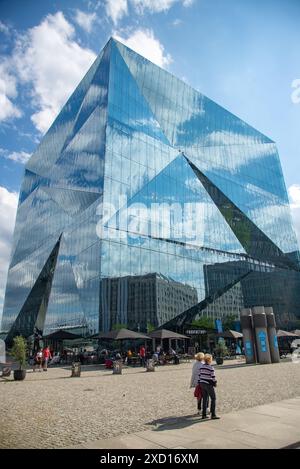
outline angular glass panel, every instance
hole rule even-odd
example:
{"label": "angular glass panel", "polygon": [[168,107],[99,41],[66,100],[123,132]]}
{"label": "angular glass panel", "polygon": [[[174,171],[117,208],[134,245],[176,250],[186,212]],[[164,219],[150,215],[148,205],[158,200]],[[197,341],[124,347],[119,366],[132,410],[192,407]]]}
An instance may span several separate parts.
{"label": "angular glass panel", "polygon": [[130,72],[115,43],[112,43],[109,96],[109,107],[108,109],[109,117],[116,120],[129,127],[131,133],[137,132],[141,132],[160,140],[165,144],[169,144],[149,106],[144,97],[141,93],[137,84]]}
{"label": "angular glass panel", "polygon": [[[205,96],[111,38],[66,104],[27,164],[20,194],[3,314],[2,328],[14,335],[17,331],[28,335],[36,324],[47,333],[62,327],[89,333],[110,329],[118,321],[133,329],[146,330],[148,324],[184,329],[184,325],[200,314],[215,318],[238,312],[241,306],[263,304],[274,307],[278,326],[287,315],[300,316],[300,264],[298,246],[292,225],[288,199],[277,150],[273,141]],[[49,260],[59,237],[60,243],[57,259],[48,272]],[[37,287],[42,270],[47,273],[43,290]]]}
{"label": "angular glass panel", "polygon": [[68,137],[72,131],[77,114],[80,109],[81,104],[88,90],[94,75],[102,58],[102,52],[97,58],[94,63],[76,89],[62,109],[62,110],[51,126],[47,133],[43,138],[39,146],[28,162],[25,168],[42,176],[48,177],[48,172],[59,156],[63,148]]}

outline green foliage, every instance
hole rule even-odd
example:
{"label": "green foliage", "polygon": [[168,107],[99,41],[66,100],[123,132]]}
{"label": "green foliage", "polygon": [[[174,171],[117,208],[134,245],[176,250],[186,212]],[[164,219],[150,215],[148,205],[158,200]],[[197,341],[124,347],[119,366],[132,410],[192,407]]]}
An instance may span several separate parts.
{"label": "green foliage", "polygon": [[150,333],[155,330],[155,326],[154,328],[153,324],[149,323],[147,323],[147,333]]}
{"label": "green foliage", "polygon": [[229,352],[224,340],[219,340],[219,341],[216,346],[215,351],[217,357],[223,358],[229,354]]}
{"label": "green foliage", "polygon": [[127,325],[125,324],[117,323],[111,328],[114,330],[120,330],[124,328],[127,328]]}
{"label": "green foliage", "polygon": [[193,320],[192,325],[192,326],[207,330],[213,330],[215,329],[215,325],[213,320],[210,318],[204,317],[202,317],[196,320]]}
{"label": "green foliage", "polygon": [[236,322],[238,318],[233,314],[231,314],[222,319],[223,330],[225,331],[231,329],[229,330],[233,330]]}
{"label": "green foliage", "polygon": [[13,340],[13,346],[11,352],[12,355],[19,364],[21,370],[25,367],[26,363],[27,344],[25,339],[21,336],[16,336]]}

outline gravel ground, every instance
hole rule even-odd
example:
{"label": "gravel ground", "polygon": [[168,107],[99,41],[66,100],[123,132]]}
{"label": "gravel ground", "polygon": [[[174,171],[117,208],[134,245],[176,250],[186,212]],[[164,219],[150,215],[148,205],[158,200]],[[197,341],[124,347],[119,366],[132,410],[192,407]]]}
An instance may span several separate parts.
{"label": "gravel ground", "polygon": [[[16,382],[10,379],[0,381],[1,410],[0,448],[57,448],[73,446],[89,440],[97,440],[153,428],[157,421],[166,419],[171,422],[173,418],[195,414],[196,408],[196,401],[189,386],[192,363],[158,367],[154,373],[147,373],[141,368],[124,369],[122,375],[112,375],[111,370],[100,370],[93,367],[86,367],[79,378],[70,378],[70,369],[64,368],[49,369],[47,373],[33,373],[29,371],[24,382]],[[255,366],[216,367],[218,383],[217,394],[217,409],[220,414],[240,409],[300,396],[300,366],[289,362],[283,362],[279,364]]]}

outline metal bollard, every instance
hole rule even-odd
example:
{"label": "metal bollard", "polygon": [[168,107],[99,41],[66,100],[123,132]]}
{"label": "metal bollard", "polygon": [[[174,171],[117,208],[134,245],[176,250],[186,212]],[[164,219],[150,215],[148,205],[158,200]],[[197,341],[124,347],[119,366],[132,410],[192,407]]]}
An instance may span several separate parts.
{"label": "metal bollard", "polygon": [[80,377],[81,375],[81,363],[79,362],[73,362],[72,365],[72,370],[71,377]]}

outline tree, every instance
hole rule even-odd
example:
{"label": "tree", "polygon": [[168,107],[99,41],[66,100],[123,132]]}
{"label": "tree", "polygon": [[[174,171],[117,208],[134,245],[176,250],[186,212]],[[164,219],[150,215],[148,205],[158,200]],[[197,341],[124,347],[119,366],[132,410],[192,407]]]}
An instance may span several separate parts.
{"label": "tree", "polygon": [[147,324],[147,333],[150,333],[155,330],[155,326],[149,322]]}
{"label": "tree", "polygon": [[215,353],[217,357],[223,358],[229,354],[228,349],[226,345],[224,340],[219,340],[217,344],[215,349]]}
{"label": "tree", "polygon": [[213,320],[211,318],[205,317],[200,317],[199,319],[195,320],[192,321],[192,326],[207,330],[213,330],[215,329],[215,325]]}
{"label": "tree", "polygon": [[225,330],[229,330],[229,329],[233,330],[235,328],[235,324],[238,319],[234,314],[233,314],[226,316],[222,321],[223,329]]}
{"label": "tree", "polygon": [[119,323],[117,323],[113,325],[112,330],[120,330],[124,328],[127,328],[127,325],[125,324]]}

